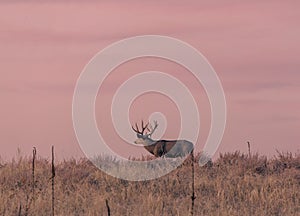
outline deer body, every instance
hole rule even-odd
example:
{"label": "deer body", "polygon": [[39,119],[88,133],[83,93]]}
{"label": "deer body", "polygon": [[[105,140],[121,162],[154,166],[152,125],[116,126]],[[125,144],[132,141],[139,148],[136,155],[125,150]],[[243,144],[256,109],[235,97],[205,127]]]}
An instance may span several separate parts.
{"label": "deer body", "polygon": [[[142,131],[139,131],[138,127],[136,124],[136,129],[132,128],[137,134],[138,139],[134,142],[137,144],[140,144],[144,146],[145,149],[156,157],[161,157],[163,156],[172,158],[179,157],[183,157],[193,152],[193,144],[190,142],[186,140],[154,140],[150,138],[150,137],[158,125],[156,121],[154,126],[151,130],[147,128],[149,124],[146,124],[146,126],[144,126],[142,121]],[[146,134],[144,134],[145,129],[147,129],[152,133]]]}

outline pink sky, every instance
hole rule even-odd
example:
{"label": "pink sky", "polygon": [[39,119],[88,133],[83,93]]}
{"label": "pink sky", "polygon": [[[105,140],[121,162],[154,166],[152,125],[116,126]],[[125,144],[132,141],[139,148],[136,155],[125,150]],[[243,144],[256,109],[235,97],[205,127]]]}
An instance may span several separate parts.
{"label": "pink sky", "polygon": [[[271,156],[276,153],[276,149],[283,151],[299,152],[300,104],[300,54],[299,1],[253,1],[241,2],[232,0],[220,3],[220,1],[167,1],[162,2],[138,1],[63,1],[27,1],[0,1],[0,69],[1,73],[0,86],[1,109],[0,116],[0,154],[5,160],[14,156],[18,147],[26,154],[30,153],[33,146],[37,147],[40,155],[48,157],[51,145],[55,145],[57,157],[62,158],[82,156],[72,125],[72,97],[77,78],[88,61],[99,51],[114,42],[127,37],[148,34],[166,35],[185,41],[193,46],[205,55],[216,71],[223,85],[227,101],[228,110],[226,131],[218,152],[239,150],[243,152],[247,151],[246,141],[251,141],[253,151]],[[203,120],[199,147],[204,142],[208,132],[209,122],[209,108],[202,88],[193,84],[193,78],[180,66],[161,60],[145,59],[129,62],[116,69],[103,88],[104,93],[97,98],[97,106],[106,106],[115,89],[129,76],[144,70],[158,70],[165,71],[177,77],[186,83],[190,83],[191,91],[198,92],[197,101]],[[104,112],[97,112],[97,120],[101,130],[104,121],[108,127],[105,137],[113,142],[118,140],[110,126],[110,120]],[[178,123],[177,111],[170,102],[165,100],[162,107],[156,106],[157,111],[171,110],[170,122]],[[119,146],[115,144],[112,148],[118,152],[128,151],[123,155],[128,155],[132,149],[123,143]],[[166,133],[167,139],[177,135],[177,128],[169,127]],[[129,115],[134,119],[155,110],[144,109],[134,116],[135,111]],[[164,99],[157,95],[148,95],[146,103]],[[136,110],[141,109],[141,98],[136,101]],[[141,148],[140,153],[147,153]]]}

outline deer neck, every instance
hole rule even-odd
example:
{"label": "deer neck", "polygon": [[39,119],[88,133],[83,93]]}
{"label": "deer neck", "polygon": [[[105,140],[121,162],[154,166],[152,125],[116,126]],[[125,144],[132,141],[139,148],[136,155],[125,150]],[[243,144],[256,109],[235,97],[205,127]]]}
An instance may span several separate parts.
{"label": "deer neck", "polygon": [[154,150],[156,141],[151,139],[152,138],[148,138],[143,141],[145,141],[144,148],[149,152],[152,154],[154,154]]}

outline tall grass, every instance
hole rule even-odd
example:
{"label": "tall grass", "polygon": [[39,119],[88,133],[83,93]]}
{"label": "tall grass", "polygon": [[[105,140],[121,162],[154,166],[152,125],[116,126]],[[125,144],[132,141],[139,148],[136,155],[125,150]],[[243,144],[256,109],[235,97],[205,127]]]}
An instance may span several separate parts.
{"label": "tall grass", "polygon": [[[194,203],[194,215],[297,215],[300,211],[299,205],[300,201],[300,156],[289,153],[279,153],[271,159],[255,154],[248,155],[237,152],[223,154],[213,163],[203,167],[195,166],[195,174],[194,191],[197,196]],[[131,182],[109,176],[96,168],[88,161],[84,159],[77,160],[73,159],[65,161],[57,162],[55,166],[55,215],[108,215],[108,208],[111,215],[188,215],[191,211],[192,179],[190,161],[186,161],[182,166],[163,177],[151,181]],[[20,156],[12,161],[0,163],[0,215],[25,215],[26,200],[32,195],[32,159]],[[52,162],[38,156],[35,160],[34,179],[34,204],[28,210],[28,215],[52,215],[52,183],[49,179],[53,176],[51,168]],[[103,158],[104,162],[108,164],[112,158]]]}

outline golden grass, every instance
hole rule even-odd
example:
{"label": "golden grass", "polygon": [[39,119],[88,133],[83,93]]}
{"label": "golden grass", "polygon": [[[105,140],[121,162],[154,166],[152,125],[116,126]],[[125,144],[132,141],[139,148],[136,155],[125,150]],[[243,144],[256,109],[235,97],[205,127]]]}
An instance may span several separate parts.
{"label": "golden grass", "polygon": [[[211,166],[200,167],[195,165],[195,191],[196,197],[194,215],[300,215],[300,155],[280,154],[272,159],[257,155],[248,156],[238,152],[222,154]],[[191,206],[191,170],[190,161],[186,161],[182,166],[163,177],[151,181],[131,182],[112,177],[95,168],[89,161],[83,159],[63,161],[56,164],[55,189],[55,215],[107,215],[106,199],[108,201],[112,215],[189,215]],[[35,175],[34,200],[30,203],[29,201],[32,197],[32,159],[20,157],[9,162],[0,162],[0,215],[25,215],[27,205],[29,215],[51,215],[52,208],[51,203],[51,162],[38,157],[35,162]],[[109,164],[111,159],[105,158],[106,163]]]}

